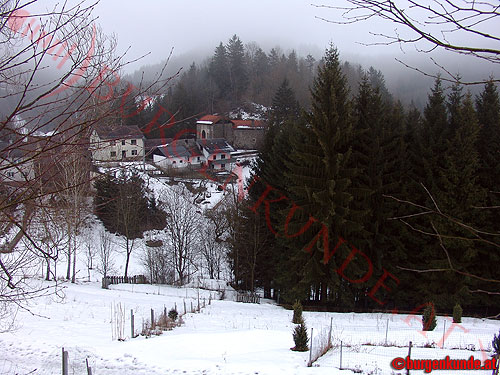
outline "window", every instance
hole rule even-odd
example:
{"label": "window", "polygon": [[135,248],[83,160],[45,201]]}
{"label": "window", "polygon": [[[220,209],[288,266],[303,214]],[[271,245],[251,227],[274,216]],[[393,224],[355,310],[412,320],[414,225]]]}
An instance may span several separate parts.
{"label": "window", "polygon": [[115,146],[116,145],[116,141],[115,140],[111,140],[113,141],[110,141],[110,146]]}
{"label": "window", "polygon": [[127,156],[126,155],[126,151],[122,151],[122,158],[126,158]]}
{"label": "window", "polygon": [[213,155],[213,158],[211,159],[216,160],[217,155]]}
{"label": "window", "polygon": [[224,154],[222,154],[221,157],[221,159],[225,159],[226,155]]}
{"label": "window", "polygon": [[122,140],[121,143],[123,145],[125,145],[125,140]]}
{"label": "window", "polygon": [[225,164],[223,164],[225,163],[221,164],[221,168],[224,169],[225,168]]}
{"label": "window", "polygon": [[138,144],[137,143],[137,140],[133,139],[132,141],[131,139],[131,144],[134,145]]}
{"label": "window", "polygon": [[202,139],[206,139],[206,133],[204,129],[202,132]]}
{"label": "window", "polygon": [[197,157],[197,161],[200,162],[200,157]]}
{"label": "window", "polygon": [[172,164],[176,164],[176,163],[175,159],[172,163]]}
{"label": "window", "polygon": [[111,157],[116,157],[116,151],[111,151],[110,154]]}
{"label": "window", "polygon": [[180,163],[183,163],[183,160],[181,158]]}
{"label": "window", "polygon": [[132,152],[132,156],[133,154],[134,156],[138,154],[137,151],[138,150],[132,150],[131,154]]}
{"label": "window", "polygon": [[15,176],[15,172],[7,172],[7,176],[10,177],[14,177]]}

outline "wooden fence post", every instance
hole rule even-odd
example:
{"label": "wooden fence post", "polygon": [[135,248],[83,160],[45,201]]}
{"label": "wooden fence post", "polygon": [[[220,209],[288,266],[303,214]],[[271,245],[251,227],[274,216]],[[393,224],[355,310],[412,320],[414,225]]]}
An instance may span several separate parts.
{"label": "wooden fence post", "polygon": [[63,349],[65,348],[62,348],[62,375],[68,375],[68,352]]}
{"label": "wooden fence post", "polygon": [[388,331],[389,319],[387,319],[386,327],[385,342],[385,346],[388,346],[388,340],[387,342],[388,335]]}
{"label": "wooden fence post", "polygon": [[311,367],[312,365],[312,359],[313,343],[313,328],[311,328],[310,346],[310,351],[308,367]]}
{"label": "wooden fence post", "polygon": [[88,358],[86,358],[86,359],[87,375],[92,375],[92,370],[88,363]]}
{"label": "wooden fence post", "polygon": [[331,338],[332,334],[333,317],[331,317],[330,327],[329,331],[328,344],[328,348],[331,348],[332,346]]}
{"label": "wooden fence post", "polygon": [[[410,341],[409,344],[408,354],[408,358],[412,358],[410,357],[411,355],[412,341]],[[406,370],[407,375],[410,375],[410,371],[407,367],[407,372]]]}
{"label": "wooden fence post", "polygon": [[343,369],[342,366],[342,355],[343,347],[343,343],[341,340],[340,347],[340,365],[339,369],[341,370]]}
{"label": "wooden fence post", "polygon": [[154,311],[155,310],[151,309],[151,329],[154,329],[155,327],[154,315]]}
{"label": "wooden fence post", "polygon": [[131,309],[131,338],[134,338],[135,337],[134,328],[134,316],[133,309]]}

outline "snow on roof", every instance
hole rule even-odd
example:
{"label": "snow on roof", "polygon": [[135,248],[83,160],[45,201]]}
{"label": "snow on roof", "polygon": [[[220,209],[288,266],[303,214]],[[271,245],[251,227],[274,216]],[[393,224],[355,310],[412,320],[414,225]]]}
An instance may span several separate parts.
{"label": "snow on roof", "polygon": [[263,129],[264,127],[264,122],[260,120],[250,119],[246,120],[232,120],[230,121],[234,124],[234,128],[241,129]]}
{"label": "snow on roof", "polygon": [[102,126],[98,126],[95,130],[101,139],[132,139],[143,138],[144,135],[138,126],[120,126],[116,127]]}
{"label": "snow on roof", "polygon": [[214,123],[211,121],[197,121],[197,124],[206,124],[210,125]]}
{"label": "snow on roof", "polygon": [[230,153],[234,151],[233,147],[230,146],[225,139],[221,138],[217,138],[213,139],[208,139],[198,140],[198,143],[200,147],[206,150],[211,154],[218,153]]}

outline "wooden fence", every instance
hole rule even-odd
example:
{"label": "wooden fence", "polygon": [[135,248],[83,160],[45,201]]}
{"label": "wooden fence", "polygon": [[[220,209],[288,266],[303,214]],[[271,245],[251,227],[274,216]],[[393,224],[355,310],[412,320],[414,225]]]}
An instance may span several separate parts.
{"label": "wooden fence", "polygon": [[237,292],[236,301],[238,302],[251,303],[255,303],[259,304],[260,302],[260,297],[258,294],[254,293]]}
{"label": "wooden fence", "polygon": [[108,289],[108,286],[111,285],[123,283],[134,284],[147,284],[148,282],[147,278],[143,275],[137,275],[129,277],[119,276],[107,276],[102,279],[102,288],[104,289]]}

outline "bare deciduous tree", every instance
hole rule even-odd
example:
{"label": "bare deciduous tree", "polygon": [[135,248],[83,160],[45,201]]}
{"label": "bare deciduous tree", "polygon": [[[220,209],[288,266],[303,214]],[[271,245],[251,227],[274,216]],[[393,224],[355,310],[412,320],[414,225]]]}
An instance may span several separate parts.
{"label": "bare deciduous tree", "polygon": [[[500,57],[498,23],[500,15],[500,10],[497,1],[441,0],[416,1],[412,0],[346,0],[346,5],[315,5],[318,7],[341,11],[343,16],[342,20],[329,18],[320,18],[328,22],[339,24],[349,24],[368,21],[377,18],[395,25],[394,34],[389,34],[370,31],[370,34],[380,38],[379,42],[366,44],[386,45],[397,44],[401,45],[408,44],[414,45],[418,51],[425,53],[441,49],[475,57],[496,64],[500,63]],[[435,62],[449,77],[444,80],[455,81],[460,80],[458,76],[447,71],[445,67]],[[477,84],[485,82],[462,82],[470,84]],[[424,74],[434,76],[426,72],[420,71]]]}
{"label": "bare deciduous tree", "polygon": [[97,268],[98,272],[104,277],[107,277],[114,269],[114,256],[113,251],[111,234],[103,229],[99,235],[100,241],[99,246],[97,250],[98,259]]}
{"label": "bare deciduous tree", "polygon": [[165,230],[166,234],[166,238],[165,242],[169,248],[171,262],[176,274],[178,284],[183,285],[191,272],[191,267],[196,267],[195,263],[195,259],[198,254],[199,240],[200,242],[199,231],[202,221],[202,214],[198,207],[192,203],[189,191],[185,187],[175,186],[169,191],[164,193],[160,198],[161,201],[160,206],[167,216],[167,224]]}
{"label": "bare deciduous tree", "polygon": [[[439,204],[426,187],[421,185],[428,195],[433,203],[433,206],[426,206],[407,200],[403,200],[393,196],[384,196],[398,202],[416,211],[417,212],[411,214],[390,218],[390,220],[398,220],[408,227],[412,230],[424,236],[436,238],[442,251],[442,256],[446,267],[438,267],[418,268],[408,265],[398,265],[397,267],[402,270],[417,273],[436,273],[452,272],[465,277],[468,281],[479,281],[491,287],[489,290],[481,289],[473,289],[467,288],[470,293],[478,293],[490,295],[500,295],[498,288],[500,284],[500,279],[481,274],[458,266],[460,259],[453,257],[452,253],[445,242],[452,240],[466,243],[471,247],[477,249],[479,253],[484,252],[483,248],[488,248],[494,251],[500,249],[500,232],[493,231],[478,227],[471,223],[468,223],[445,212],[440,208]],[[445,233],[437,229],[435,223],[438,219],[446,222],[455,230]],[[429,220],[429,228],[427,229],[412,223],[412,219],[418,218],[427,217]],[[476,207],[473,209],[484,210],[496,210],[500,207]]]}
{"label": "bare deciduous tree", "polygon": [[162,243],[160,246],[146,246],[142,259],[142,262],[148,274],[151,283],[165,284],[169,284],[173,283],[175,279],[171,261],[170,260],[169,248]]}
{"label": "bare deciduous tree", "polygon": [[[121,57],[114,54],[116,42],[102,34],[92,15],[95,4],[84,0],[73,6],[63,2],[42,13],[31,13],[31,6],[36,0],[2,0],[0,4],[0,144],[0,303],[19,303],[45,291],[44,286],[32,288],[25,282],[28,268],[21,267],[47,253],[37,238],[31,238],[29,228],[37,211],[51,204],[47,198],[71,188],[67,183],[65,188],[53,183],[61,171],[61,161],[69,160],[75,150],[88,148],[90,130],[96,124],[107,119],[115,119],[120,115],[112,105],[115,100],[113,88],[119,80],[118,73],[125,63]],[[71,249],[74,264],[76,253]],[[29,249],[22,245],[22,241],[29,245]]]}

